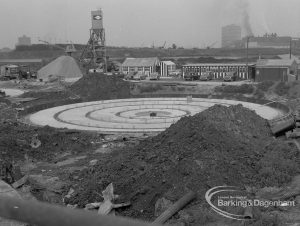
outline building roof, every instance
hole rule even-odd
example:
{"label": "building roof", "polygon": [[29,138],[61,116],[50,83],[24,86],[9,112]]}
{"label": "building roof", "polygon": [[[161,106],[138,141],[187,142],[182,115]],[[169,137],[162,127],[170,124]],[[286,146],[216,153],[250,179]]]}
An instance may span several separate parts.
{"label": "building roof", "polygon": [[153,58],[126,58],[122,65],[122,66],[133,67],[144,66],[142,67],[152,66],[158,63],[159,61],[160,60],[156,57],[151,57]]}
{"label": "building roof", "polygon": [[[290,59],[290,54],[281,54],[283,55],[279,55],[277,56],[281,59]],[[300,65],[300,61],[299,57],[295,56],[296,55],[291,55],[291,59],[296,61],[298,65],[299,63]]]}
{"label": "building roof", "polygon": [[257,61],[256,67],[289,67],[296,61],[293,59],[262,59]]}
{"label": "building roof", "polygon": [[160,61],[167,65],[175,65],[175,63],[171,61]]}
{"label": "building roof", "polygon": [[17,67],[19,66],[15,65],[9,64],[11,65],[2,65],[3,67],[10,68],[19,68]]}
{"label": "building roof", "polygon": [[[246,66],[246,63],[197,63],[193,64],[188,64],[182,66],[188,67],[203,66]],[[254,64],[256,63],[252,62],[247,64],[250,66],[256,65]]]}
{"label": "building roof", "polygon": [[268,37],[264,37],[265,36],[261,37],[250,37],[249,42],[256,42],[273,43],[290,43],[291,37],[285,36]]}
{"label": "building roof", "polygon": [[0,63],[42,63],[42,59],[0,59]]}

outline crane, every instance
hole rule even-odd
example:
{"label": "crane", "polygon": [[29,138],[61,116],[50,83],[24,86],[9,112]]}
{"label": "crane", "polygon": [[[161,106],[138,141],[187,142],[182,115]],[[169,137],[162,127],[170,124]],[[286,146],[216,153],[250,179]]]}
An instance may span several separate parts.
{"label": "crane", "polygon": [[71,56],[73,52],[76,52],[76,50],[73,44],[73,43],[67,45],[66,48],[59,46],[55,44],[50,44],[52,43],[39,39],[37,40],[40,42],[42,42],[49,45],[59,49],[64,50],[67,54],[67,55]]}
{"label": "crane", "polygon": [[160,49],[164,49],[166,44],[166,40],[163,45],[160,47],[158,48]]}

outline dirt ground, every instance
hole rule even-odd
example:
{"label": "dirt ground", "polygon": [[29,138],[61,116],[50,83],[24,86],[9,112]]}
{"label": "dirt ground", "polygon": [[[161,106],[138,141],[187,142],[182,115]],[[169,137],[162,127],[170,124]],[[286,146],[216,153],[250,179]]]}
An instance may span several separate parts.
{"label": "dirt ground", "polygon": [[[136,87],[116,78],[105,79],[97,77],[84,78],[73,84],[41,84],[28,82],[19,84],[8,82],[0,87],[21,88],[27,91],[21,98],[35,98],[30,101],[17,100],[13,103],[2,97],[0,103],[0,144],[1,178],[11,184],[28,174],[28,179],[25,184],[17,189],[24,198],[37,199],[47,202],[84,208],[86,204],[102,201],[102,192],[108,184],[113,183],[116,194],[121,195],[116,202],[131,202],[130,206],[117,209],[115,214],[151,221],[157,217],[155,205],[161,198],[174,202],[190,190],[197,192],[197,198],[185,208],[171,218],[168,223],[178,225],[241,225],[240,222],[229,220],[216,214],[205,201],[204,194],[211,187],[223,185],[236,186],[256,194],[267,188],[283,189],[300,173],[299,152],[294,143],[288,142],[285,137],[274,138],[271,134],[267,121],[261,118],[253,112],[240,106],[227,107],[215,106],[192,117],[183,118],[163,132],[155,136],[107,136],[95,133],[43,127],[33,127],[22,122],[22,116],[45,107],[69,103],[105,99],[123,98],[142,93],[181,93],[220,94],[228,97],[279,98],[290,98],[294,95],[278,94],[278,84],[270,83],[232,87],[228,86],[211,87],[205,90],[200,87],[182,86],[162,88],[154,86]],[[244,222],[245,225],[287,225],[298,222],[295,217],[287,221],[287,215],[300,210],[298,202],[294,209],[258,208],[254,209],[254,220]],[[31,147],[35,136],[42,144],[37,147]],[[289,84],[289,92],[294,93],[295,85]],[[298,199],[295,194],[290,200]],[[297,105],[291,101],[290,105]],[[72,194],[68,195],[73,190]]]}

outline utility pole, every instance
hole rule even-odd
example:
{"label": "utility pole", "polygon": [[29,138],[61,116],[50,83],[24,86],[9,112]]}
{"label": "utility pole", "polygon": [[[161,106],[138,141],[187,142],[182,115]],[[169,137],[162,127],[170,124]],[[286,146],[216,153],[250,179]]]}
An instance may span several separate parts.
{"label": "utility pole", "polygon": [[289,50],[290,60],[292,56],[292,37],[290,37],[290,46]]}
{"label": "utility pole", "polygon": [[248,57],[249,53],[248,52],[249,46],[249,42],[250,36],[247,36],[246,39],[246,78],[249,79],[249,75],[248,71],[249,73],[249,68],[248,63],[249,65],[248,61]]}

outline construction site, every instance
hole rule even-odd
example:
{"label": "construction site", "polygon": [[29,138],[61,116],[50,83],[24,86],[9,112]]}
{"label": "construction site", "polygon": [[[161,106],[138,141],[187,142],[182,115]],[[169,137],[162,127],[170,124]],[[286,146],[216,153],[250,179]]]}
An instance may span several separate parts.
{"label": "construction site", "polygon": [[[63,47],[41,40],[44,44],[64,51],[64,55],[58,56],[43,65],[43,61],[33,60],[30,67],[20,60],[2,59],[0,91],[0,225],[75,225],[186,225],[203,225],[207,226],[240,225],[300,225],[300,80],[288,67],[286,79],[275,81],[270,80],[253,81],[249,75],[250,64],[240,65],[244,69],[241,79],[226,81],[222,78],[186,81],[181,73],[169,78],[156,78],[150,81],[157,65],[139,67],[134,75],[150,70],[147,79],[126,79],[121,62],[110,58],[107,50],[102,10],[91,11],[91,24],[88,43],[80,49],[71,43]],[[194,63],[192,58],[179,58],[175,62]],[[171,62],[162,60],[160,66],[165,62],[166,72]],[[127,67],[129,76],[133,66],[128,63]],[[291,65],[300,62],[296,55]],[[182,66],[188,72],[193,65]],[[211,58],[198,58],[204,62]],[[283,54],[280,49],[275,55]],[[156,72],[163,71],[160,67]]]}

